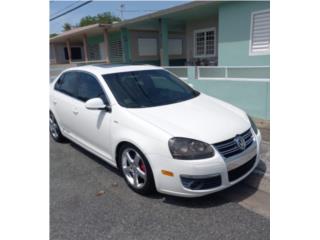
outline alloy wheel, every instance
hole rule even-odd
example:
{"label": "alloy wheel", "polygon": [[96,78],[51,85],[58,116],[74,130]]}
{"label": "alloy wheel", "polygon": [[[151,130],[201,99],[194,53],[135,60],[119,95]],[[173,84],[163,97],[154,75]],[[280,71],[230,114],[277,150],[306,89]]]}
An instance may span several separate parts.
{"label": "alloy wheel", "polygon": [[122,167],[125,177],[131,186],[137,189],[140,189],[144,187],[147,181],[147,177],[146,166],[144,162],[142,157],[140,155],[135,149],[131,148],[128,148],[123,151],[121,158]]}
{"label": "alloy wheel", "polygon": [[57,139],[59,136],[59,129],[55,119],[53,115],[51,113],[49,119],[49,124],[50,132],[53,138]]}

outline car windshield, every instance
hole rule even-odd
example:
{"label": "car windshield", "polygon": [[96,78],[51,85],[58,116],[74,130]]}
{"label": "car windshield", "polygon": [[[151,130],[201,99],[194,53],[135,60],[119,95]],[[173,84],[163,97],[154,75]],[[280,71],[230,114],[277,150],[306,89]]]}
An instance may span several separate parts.
{"label": "car windshield", "polygon": [[171,104],[191,99],[199,95],[200,93],[194,90],[181,80],[168,72],[164,70],[145,70],[141,71],[126,72],[102,75],[120,105],[127,108],[137,108],[152,107]]}

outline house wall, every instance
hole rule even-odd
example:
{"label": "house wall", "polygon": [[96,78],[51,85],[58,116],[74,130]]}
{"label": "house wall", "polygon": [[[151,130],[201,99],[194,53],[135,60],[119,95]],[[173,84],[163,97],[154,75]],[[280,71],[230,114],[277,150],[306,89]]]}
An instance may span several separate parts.
{"label": "house wall", "polygon": [[269,9],[270,7],[269,2],[260,2],[228,2],[222,3],[219,7],[219,22],[218,65],[223,66],[240,66],[244,65],[248,66],[265,65],[269,65],[270,61],[270,55],[249,56],[249,46],[251,22],[251,13],[254,11]]}
{"label": "house wall", "polygon": [[[187,21],[186,24],[186,37],[187,53],[186,51],[187,60],[189,61],[194,58],[194,31],[197,30],[202,29],[215,27],[216,29],[216,44],[218,44],[218,32],[219,34],[218,25],[218,15],[214,15],[209,18],[201,19],[203,20],[191,21]],[[216,47],[217,53],[218,51],[218,47]],[[218,56],[218,52],[217,55],[215,56]]]}
{"label": "house wall", "polygon": [[56,62],[59,63],[67,63],[69,62],[65,59],[64,50],[65,45],[63,44],[56,44],[55,49],[55,54]]}
{"label": "house wall", "polygon": [[52,44],[49,45],[50,49],[50,64],[52,64],[56,63],[56,59],[54,45]]}

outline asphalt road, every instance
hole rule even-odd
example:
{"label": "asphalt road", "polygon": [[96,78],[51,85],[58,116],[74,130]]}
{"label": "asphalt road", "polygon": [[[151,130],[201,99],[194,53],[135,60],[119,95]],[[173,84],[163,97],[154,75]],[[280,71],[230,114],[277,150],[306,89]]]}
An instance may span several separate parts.
{"label": "asphalt road", "polygon": [[[101,160],[72,143],[57,144],[50,139],[50,240],[68,240],[131,239],[147,240],[156,239],[248,239],[270,239],[270,224],[269,219],[250,211],[228,197],[225,191],[196,199],[188,199],[173,197],[157,194],[148,197],[144,197],[133,192],[128,188],[120,175],[117,171]],[[232,188],[239,188],[238,184]]]}

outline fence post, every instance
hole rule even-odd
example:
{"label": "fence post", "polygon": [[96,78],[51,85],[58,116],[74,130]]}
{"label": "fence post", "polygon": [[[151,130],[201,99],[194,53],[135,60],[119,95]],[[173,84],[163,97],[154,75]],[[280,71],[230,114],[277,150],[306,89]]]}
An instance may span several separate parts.
{"label": "fence post", "polygon": [[195,66],[188,66],[187,69],[187,74],[188,80],[192,80],[191,81],[196,79],[195,74]]}

